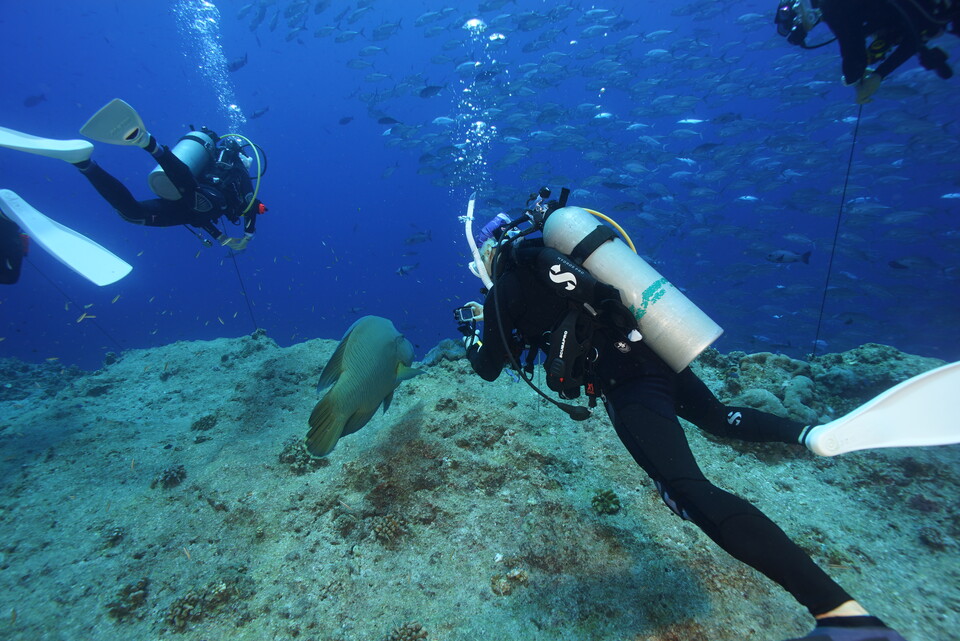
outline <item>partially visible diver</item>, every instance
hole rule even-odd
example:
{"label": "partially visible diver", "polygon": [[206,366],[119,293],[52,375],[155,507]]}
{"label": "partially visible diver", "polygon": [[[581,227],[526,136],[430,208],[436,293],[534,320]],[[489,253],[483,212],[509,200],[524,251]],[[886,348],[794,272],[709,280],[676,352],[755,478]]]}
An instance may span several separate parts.
{"label": "partially visible diver", "polygon": [[832,39],[816,45],[807,45],[806,36],[821,20],[829,27],[839,45],[842,61],[843,83],[855,87],[857,104],[869,103],[883,79],[916,54],[921,65],[944,79],[952,77],[953,71],[947,63],[947,54],[942,47],[928,47],[928,42],[948,32],[960,36],[960,3],[955,0],[782,0],[778,7],[775,20],[779,34],[792,44],[807,48],[818,48],[830,43]]}
{"label": "partially visible diver", "polygon": [[23,258],[28,254],[29,240],[17,224],[0,213],[0,284],[16,284],[19,279]]}
{"label": "partially visible diver", "polygon": [[[116,98],[100,110],[81,128],[81,133],[92,139],[111,144],[137,146],[148,152],[159,165],[149,175],[150,186],[159,198],[138,201],[125,186],[91,159],[93,145],[83,141],[64,141],[36,137],[9,130],[0,131],[0,145],[40,155],[62,159],[74,165],[124,220],[135,224],[157,227],[184,225],[204,230],[218,243],[236,251],[244,250],[255,234],[257,217],[268,209],[258,197],[260,180],[264,172],[260,150],[245,138],[234,133],[221,137],[209,129],[192,130],[182,137],[173,149],[160,144],[146,129],[138,114],[125,102]],[[218,228],[217,223],[224,217],[235,225],[243,221],[243,237],[232,237]],[[248,174],[255,158],[257,162],[256,187]]]}
{"label": "partially visible diver", "polygon": [[[80,233],[42,214],[12,190],[0,188],[0,284],[13,284],[18,281],[23,260],[30,246],[34,245],[46,251],[49,255],[91,282],[99,286],[109,285],[125,277],[133,267],[99,244]],[[10,144],[16,139],[32,144],[32,139],[24,139],[23,135],[0,127],[0,136]],[[83,145],[90,146],[84,141],[72,141]]]}
{"label": "partially visible diver", "polygon": [[[679,334],[669,327],[643,324],[657,305],[676,310],[678,303],[668,299],[682,294],[651,269],[647,275],[615,272],[628,263],[619,252],[627,247],[607,228],[594,222],[584,209],[565,206],[565,195],[542,211],[547,223],[539,224],[533,211],[531,228],[518,233],[519,219],[505,224],[502,218],[485,225],[478,241],[489,235],[476,254],[470,270],[491,284],[483,304],[471,302],[454,311],[472,369],[485,380],[494,381],[509,363],[535,390],[578,421],[590,415],[586,408],[555,402],[530,382],[538,354],[543,351],[547,386],[563,399],[577,398],[583,389],[592,406],[601,398],[616,432],[639,466],[650,476],[665,504],[682,519],[693,522],[722,549],[782,586],[816,618],[816,628],[805,638],[823,641],[905,641],[902,636],[871,615],[811,559],[788,535],[751,503],[712,484],[701,471],[688,444],[678,416],[717,436],[755,442],[804,443],[810,429],[802,423],[750,408],[723,405],[687,365],[718,335],[708,323],[686,324],[686,319],[673,319],[683,330]],[[524,237],[539,227],[543,229],[543,238]],[[527,353],[523,366],[518,363],[525,349]],[[483,320],[482,336],[475,323]],[[562,218],[551,228],[552,217]]]}

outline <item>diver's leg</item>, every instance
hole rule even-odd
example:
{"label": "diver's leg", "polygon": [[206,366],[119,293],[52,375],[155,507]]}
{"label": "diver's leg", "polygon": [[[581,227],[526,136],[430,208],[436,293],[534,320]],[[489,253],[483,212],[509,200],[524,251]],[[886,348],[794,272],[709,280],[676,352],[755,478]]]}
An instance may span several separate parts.
{"label": "diver's leg", "polygon": [[161,199],[138,201],[119,180],[107,172],[94,161],[88,160],[75,165],[101,195],[117,212],[126,221],[135,224],[158,227],[162,227],[193,223],[190,213],[178,205],[179,201],[168,201]]}
{"label": "diver's leg", "polygon": [[75,165],[102,197],[126,220],[137,223],[143,216],[140,204],[127,188],[117,179],[92,160],[86,160]]}
{"label": "diver's leg", "polygon": [[146,149],[153,156],[182,197],[191,197],[197,186],[197,181],[189,167],[178,158],[169,147],[158,144],[153,136]]}
{"label": "diver's leg", "polygon": [[677,415],[704,430],[717,436],[755,442],[780,442],[798,445],[805,425],[797,421],[747,407],[729,406],[722,404],[697,375],[688,368],[677,375],[675,402]]}
{"label": "diver's leg", "polygon": [[613,407],[608,403],[607,408],[619,437],[636,461],[655,482],[665,502],[678,515],[693,522],[730,555],[761,572],[788,591],[815,616],[829,612],[853,599],[822,570],[774,523],[759,510],[743,499],[716,487],[704,477],[691,452],[680,423],[638,404]]}

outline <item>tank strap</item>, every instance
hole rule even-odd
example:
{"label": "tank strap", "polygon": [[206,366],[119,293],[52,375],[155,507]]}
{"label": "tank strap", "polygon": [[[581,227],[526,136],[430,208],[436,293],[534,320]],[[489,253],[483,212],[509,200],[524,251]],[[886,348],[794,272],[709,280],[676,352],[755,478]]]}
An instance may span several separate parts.
{"label": "tank strap", "polygon": [[613,230],[604,225],[598,225],[595,229],[584,237],[573,249],[569,256],[581,264],[600,246],[607,241],[615,239],[616,235]]}

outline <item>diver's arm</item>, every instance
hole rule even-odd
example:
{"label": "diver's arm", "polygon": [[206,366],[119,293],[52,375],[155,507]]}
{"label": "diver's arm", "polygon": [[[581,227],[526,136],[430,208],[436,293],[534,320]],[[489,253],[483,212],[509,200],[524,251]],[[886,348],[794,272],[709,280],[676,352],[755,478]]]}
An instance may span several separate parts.
{"label": "diver's arm", "polygon": [[505,349],[498,330],[496,314],[491,293],[485,302],[483,314],[485,318],[481,342],[474,342],[467,350],[466,355],[475,373],[485,380],[491,382],[497,379],[505,363]]}
{"label": "diver's arm", "polygon": [[483,308],[483,316],[484,320],[481,344],[475,343],[467,349],[467,357],[476,373],[485,380],[490,381],[496,380],[507,361],[507,346],[503,343],[494,295],[497,286],[502,290],[496,294],[500,299],[500,308],[505,313],[503,332],[508,336],[512,333],[513,323],[510,312],[510,302],[523,293],[519,291],[519,284],[513,276],[508,274],[498,280],[486,297]]}
{"label": "diver's arm", "polygon": [[823,20],[836,37],[839,45],[842,62],[842,70],[844,83],[850,85],[860,80],[865,73],[867,64],[866,41],[866,36],[863,32],[863,18],[852,4],[847,2],[833,2],[823,4]]}
{"label": "diver's arm", "polygon": [[491,358],[493,350],[485,345],[482,347],[475,343],[467,350],[467,357],[473,369],[480,377],[489,382],[495,381],[502,370],[503,363],[497,363],[495,358]]}

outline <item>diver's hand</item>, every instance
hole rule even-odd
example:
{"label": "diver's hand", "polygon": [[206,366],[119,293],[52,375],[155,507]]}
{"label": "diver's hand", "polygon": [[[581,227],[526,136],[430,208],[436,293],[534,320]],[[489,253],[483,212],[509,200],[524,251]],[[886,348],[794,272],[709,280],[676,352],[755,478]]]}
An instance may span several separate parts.
{"label": "diver's hand", "polygon": [[878,74],[874,73],[869,73],[854,84],[856,92],[856,98],[855,103],[861,105],[866,104],[872,101],[872,96],[878,89],[882,81],[882,77]]}
{"label": "diver's hand", "polygon": [[473,315],[473,319],[477,321],[483,321],[483,305],[474,301],[472,301],[465,304],[464,306],[470,308]]}

